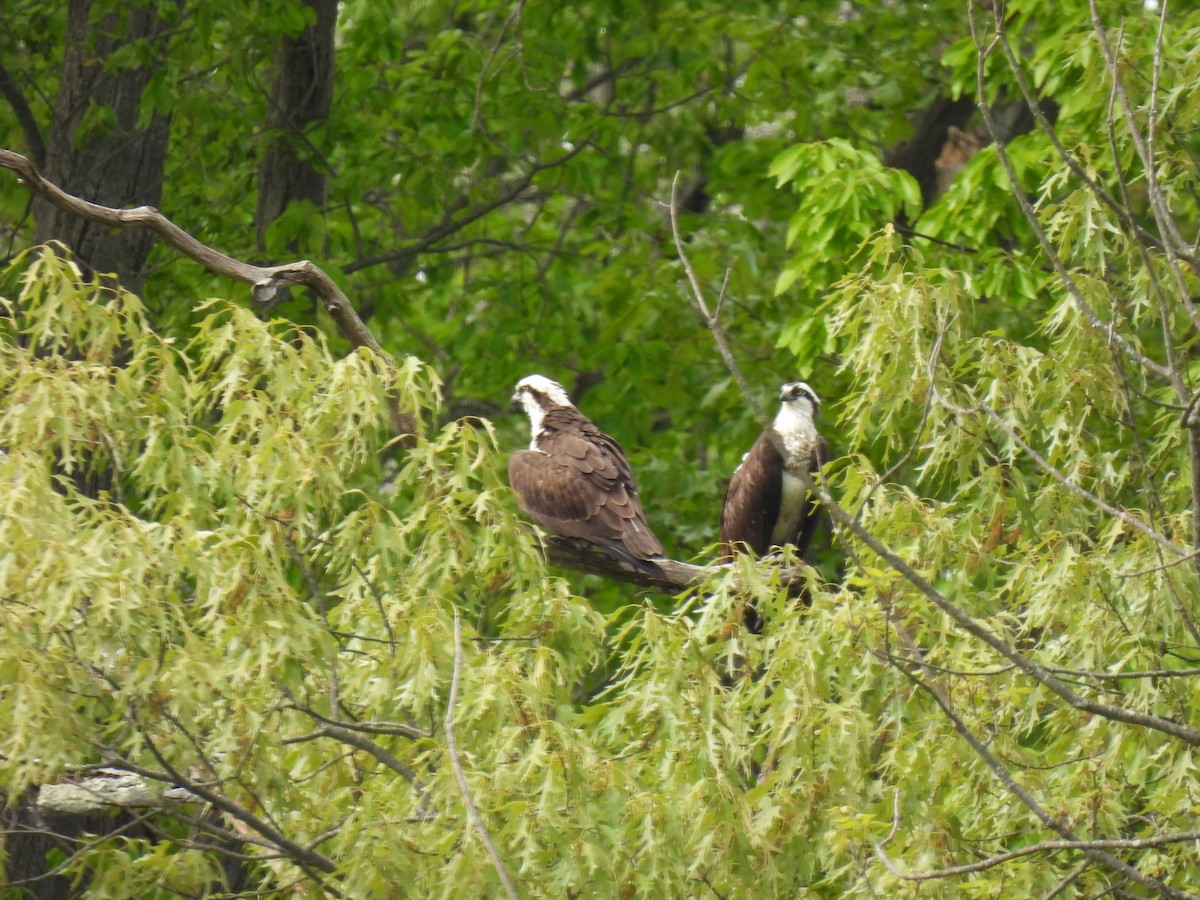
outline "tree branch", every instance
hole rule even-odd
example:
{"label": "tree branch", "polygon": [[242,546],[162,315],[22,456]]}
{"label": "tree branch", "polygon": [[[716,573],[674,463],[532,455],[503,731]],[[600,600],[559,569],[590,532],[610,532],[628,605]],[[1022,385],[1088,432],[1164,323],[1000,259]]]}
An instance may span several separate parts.
{"label": "tree branch", "polygon": [[994,650],[1076,709],[1106,718],[1156,730],[1195,746],[1200,746],[1200,729],[1162,717],[1119,706],[1088,699],[1075,693],[1046,667],[1023,655],[989,630],[944,595],[902,558],[883,544],[839,505],[824,486],[816,484],[804,471],[794,473],[811,493],[821,502],[834,520],[851,532],[967,632]]}
{"label": "tree branch", "polygon": [[678,225],[677,204],[677,190],[679,175],[678,170],[673,179],[669,210],[671,227],[676,249],[691,288],[689,299],[703,319],[706,326],[710,331],[728,370],[734,378],[760,426],[768,433],[779,449],[778,439],[767,416],[750,387],[735,358],[716,314],[710,312],[697,278],[684,249]]}
{"label": "tree branch", "polygon": [[37,166],[44,166],[46,157],[45,143],[35,117],[23,92],[1,61],[0,64],[0,94],[7,100],[19,123],[28,145],[30,154]]}
{"label": "tree branch", "polygon": [[[543,540],[547,562],[551,565],[577,572],[596,575],[612,580],[632,584],[663,594],[676,594],[699,586],[715,572],[729,569],[732,565],[727,562],[715,562],[702,566],[671,559],[656,559],[652,562],[659,570],[658,575],[635,570],[622,561],[599,548],[584,541],[553,535],[545,535]],[[779,583],[792,591],[805,588],[807,577],[801,568],[781,568],[779,570]],[[771,558],[767,557],[766,564],[771,566]]]}
{"label": "tree branch", "polygon": [[[890,610],[888,614],[914,667],[923,670],[927,677],[923,678],[909,668],[897,666],[903,674],[928,693],[949,719],[956,732],[965,740],[1011,794],[1030,810],[1045,827],[1059,834],[1064,841],[1079,845],[1077,849],[1090,859],[1109,867],[1142,885],[1174,900],[1200,900],[1197,895],[1175,889],[1107,852],[1100,841],[1079,841],[1068,825],[1044,808],[1033,795],[1019,784],[1008,770],[955,711],[948,695],[929,670],[922,653],[903,624],[898,621]],[[886,858],[882,848],[894,836],[899,826],[898,791],[894,795],[894,808],[892,827],[887,838],[875,846],[876,852],[894,874],[904,877]]]}
{"label": "tree branch", "polygon": [[[252,297],[257,304],[267,304],[286,288],[301,285],[313,290],[345,339],[357,348],[364,347],[391,363],[390,358],[363,322],[344,293],[324,271],[307,259],[274,267],[260,267],[241,262],[203,244],[152,207],[144,206],[131,209],[116,209],[92,203],[67,193],[43,178],[27,158],[8,150],[0,148],[0,167],[16,172],[29,189],[60,209],[89,221],[117,228],[147,228],[161,237],[167,244],[213,273],[252,285]],[[402,412],[393,398],[390,403],[393,430],[399,435],[413,435],[416,429],[415,419],[410,413]]]}
{"label": "tree branch", "polygon": [[447,741],[448,756],[470,820],[485,848],[510,900],[518,900],[518,895],[504,863],[472,798],[458,755],[454,727],[454,717],[462,663],[461,620],[456,609],[453,622],[454,632],[454,652],[452,677],[444,723]]}
{"label": "tree branch", "polygon": [[[1043,229],[1032,206],[1021,185],[1011,160],[1002,143],[996,142],[994,146],[1015,198],[1027,222],[1033,231],[1043,251],[1076,307],[1093,328],[1102,334],[1132,360],[1145,369],[1169,381],[1174,387],[1178,380],[1167,367],[1146,355],[1115,330],[1113,323],[1105,323],[1087,301],[1075,280]],[[980,113],[991,136],[999,133],[990,105],[986,101],[985,64],[992,51],[1001,41],[997,35],[987,46],[983,45],[975,11],[976,0],[971,0],[969,7],[969,19],[973,38],[976,44],[978,59],[976,74]]]}
{"label": "tree branch", "polygon": [[495,210],[515,200],[531,186],[536,176],[544,171],[563,165],[590,146],[589,140],[582,140],[567,152],[551,160],[532,165],[527,173],[516,178],[502,194],[473,208],[456,220],[448,217],[409,246],[362,258],[349,263],[341,268],[347,275],[377,265],[401,260],[407,261],[447,237],[456,233]]}
{"label": "tree branch", "polygon": [[[337,872],[337,866],[332,860],[322,854],[307,849],[291,840],[272,826],[240,805],[185,776],[168,763],[148,734],[142,735],[148,749],[163,768],[162,773],[139,766],[106,748],[101,748],[103,754],[108,757],[108,766],[127,771],[155,781],[165,782],[186,788],[190,792],[244,824],[267,840],[290,859],[304,868],[329,873]],[[314,879],[319,885],[322,881],[314,875]]]}

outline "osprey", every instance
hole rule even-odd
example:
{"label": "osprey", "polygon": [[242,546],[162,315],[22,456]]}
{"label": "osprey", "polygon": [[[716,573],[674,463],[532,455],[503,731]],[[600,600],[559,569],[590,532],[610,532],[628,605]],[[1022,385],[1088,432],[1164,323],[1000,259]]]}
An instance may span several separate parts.
{"label": "osprey", "polygon": [[[804,471],[815,477],[827,460],[827,443],[816,430],[815,419],[820,402],[810,387],[802,382],[789,382],[781,387],[781,407],[771,426],[785,451],[782,455],[766,430],[761,434],[732,476],[724,501],[720,523],[720,536],[724,558],[731,558],[736,546],[761,558],[774,546],[792,545],[800,557],[805,554],[819,521],[820,507],[793,472]],[[746,612],[746,626],[756,632],[760,630],[761,618],[749,607]]]}
{"label": "osprey", "polygon": [[617,441],[602,432],[573,405],[561,385],[540,375],[531,375],[519,381],[512,399],[530,418],[532,438],[529,449],[513,452],[509,464],[509,482],[516,494],[520,508],[536,522],[558,536],[583,539],[605,549],[639,571],[655,575],[659,570],[652,560],[663,557],[663,548],[645,520],[630,466]]}

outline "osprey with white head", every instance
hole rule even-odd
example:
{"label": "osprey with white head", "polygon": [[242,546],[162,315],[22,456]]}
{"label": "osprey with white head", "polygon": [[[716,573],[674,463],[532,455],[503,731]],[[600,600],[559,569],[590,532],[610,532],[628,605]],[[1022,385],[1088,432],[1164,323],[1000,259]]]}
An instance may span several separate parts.
{"label": "osprey with white head", "polygon": [[541,375],[529,375],[518,382],[512,400],[529,417],[531,428],[530,449],[513,452],[509,464],[509,480],[524,513],[555,535],[585,540],[604,548],[639,571],[655,574],[660,570],[652,561],[663,556],[663,547],[647,525],[629,464],[617,441],[602,432],[573,405],[561,385]]}
{"label": "osprey with white head", "polygon": [[[779,444],[764,430],[734,473],[726,493],[720,520],[720,537],[725,558],[731,558],[736,549],[762,557],[773,547],[792,545],[801,558],[806,553],[819,521],[821,507],[794,472],[804,471],[815,479],[827,459],[827,442],[816,430],[815,420],[821,404],[814,391],[805,382],[788,382],[781,387],[779,409],[771,428]],[[754,631],[761,629],[761,621],[754,609],[747,609],[747,625]]]}

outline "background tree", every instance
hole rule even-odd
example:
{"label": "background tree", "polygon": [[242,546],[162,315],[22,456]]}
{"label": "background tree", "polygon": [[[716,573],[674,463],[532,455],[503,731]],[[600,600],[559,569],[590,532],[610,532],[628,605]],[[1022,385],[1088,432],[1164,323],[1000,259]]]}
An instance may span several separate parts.
{"label": "background tree", "polygon": [[[931,879],[947,894],[1192,896],[1198,882],[1192,749],[1197,743],[1197,421],[1193,400],[1197,35],[1195,12],[1113,4],[971,8],[952,5],[577,5],[339,6],[329,115],[278,108],[290,48],[330,34],[316,6],[285,1],[253,9],[183,6],[156,39],[116,28],[113,9],[80,6],[98,39],[80,42],[64,14],[15,3],[0,34],[6,143],[37,157],[75,57],[107,73],[140,72],[139,125],[170,110],[161,193],[164,211],[205,243],[239,259],[281,263],[307,253],[333,277],[317,295],[347,297],[390,356],[372,351],[340,307],[294,293],[266,324],[235,299],[260,270],[189,262],[160,241],[141,269],[78,246],[85,269],[50,251],[18,252],[4,269],[0,383],[0,629],[1,787],[36,815],[35,789],[108,767],[172,789],[105,837],[62,839],[45,864],[97,896],[246,891],[582,894],[914,893]],[[841,572],[813,581],[811,609],[794,609],[776,566],[744,559],[676,598],[647,599],[608,581],[550,573],[501,480],[506,451],[528,440],[501,407],[516,378],[534,369],[567,380],[593,417],[629,448],[651,521],[674,555],[709,561],[723,481],[759,428],[686,295],[673,224],[711,306],[730,267],[717,325],[762,398],[799,375],[824,397],[837,460],[819,486],[837,525]],[[949,124],[993,135],[937,200],[923,185]],[[307,174],[263,215],[268,159],[284,145]],[[30,195],[11,181],[0,198],[13,250],[42,238],[23,215]],[[742,633],[738,609],[751,598],[767,620],[761,637]],[[386,450],[398,413],[414,422],[409,446]],[[678,171],[681,190],[674,224],[664,206]],[[137,294],[89,274],[114,270]]]}

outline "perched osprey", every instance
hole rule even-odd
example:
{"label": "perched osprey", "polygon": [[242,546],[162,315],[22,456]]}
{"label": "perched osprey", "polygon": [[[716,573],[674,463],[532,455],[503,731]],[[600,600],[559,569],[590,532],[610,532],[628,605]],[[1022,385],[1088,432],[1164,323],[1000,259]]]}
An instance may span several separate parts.
{"label": "perched osprey", "polygon": [[509,464],[509,481],[525,514],[554,534],[584,540],[604,548],[639,571],[655,575],[659,570],[652,560],[663,557],[663,548],[645,521],[630,466],[617,441],[602,432],[572,404],[561,385],[540,375],[531,375],[519,381],[512,399],[530,418],[532,438],[529,449],[513,452]]}
{"label": "perched osprey", "polygon": [[[733,475],[725,497],[720,520],[720,538],[724,555],[730,559],[736,547],[762,557],[774,546],[793,545],[800,557],[806,552],[819,521],[820,507],[792,472],[803,470],[815,477],[827,460],[827,443],[816,430],[815,419],[820,403],[812,389],[804,382],[789,382],[781,387],[781,407],[771,426],[783,445],[786,455],[780,453],[767,431],[761,434]],[[746,624],[753,632],[760,629],[761,621],[754,609],[747,609]]]}

